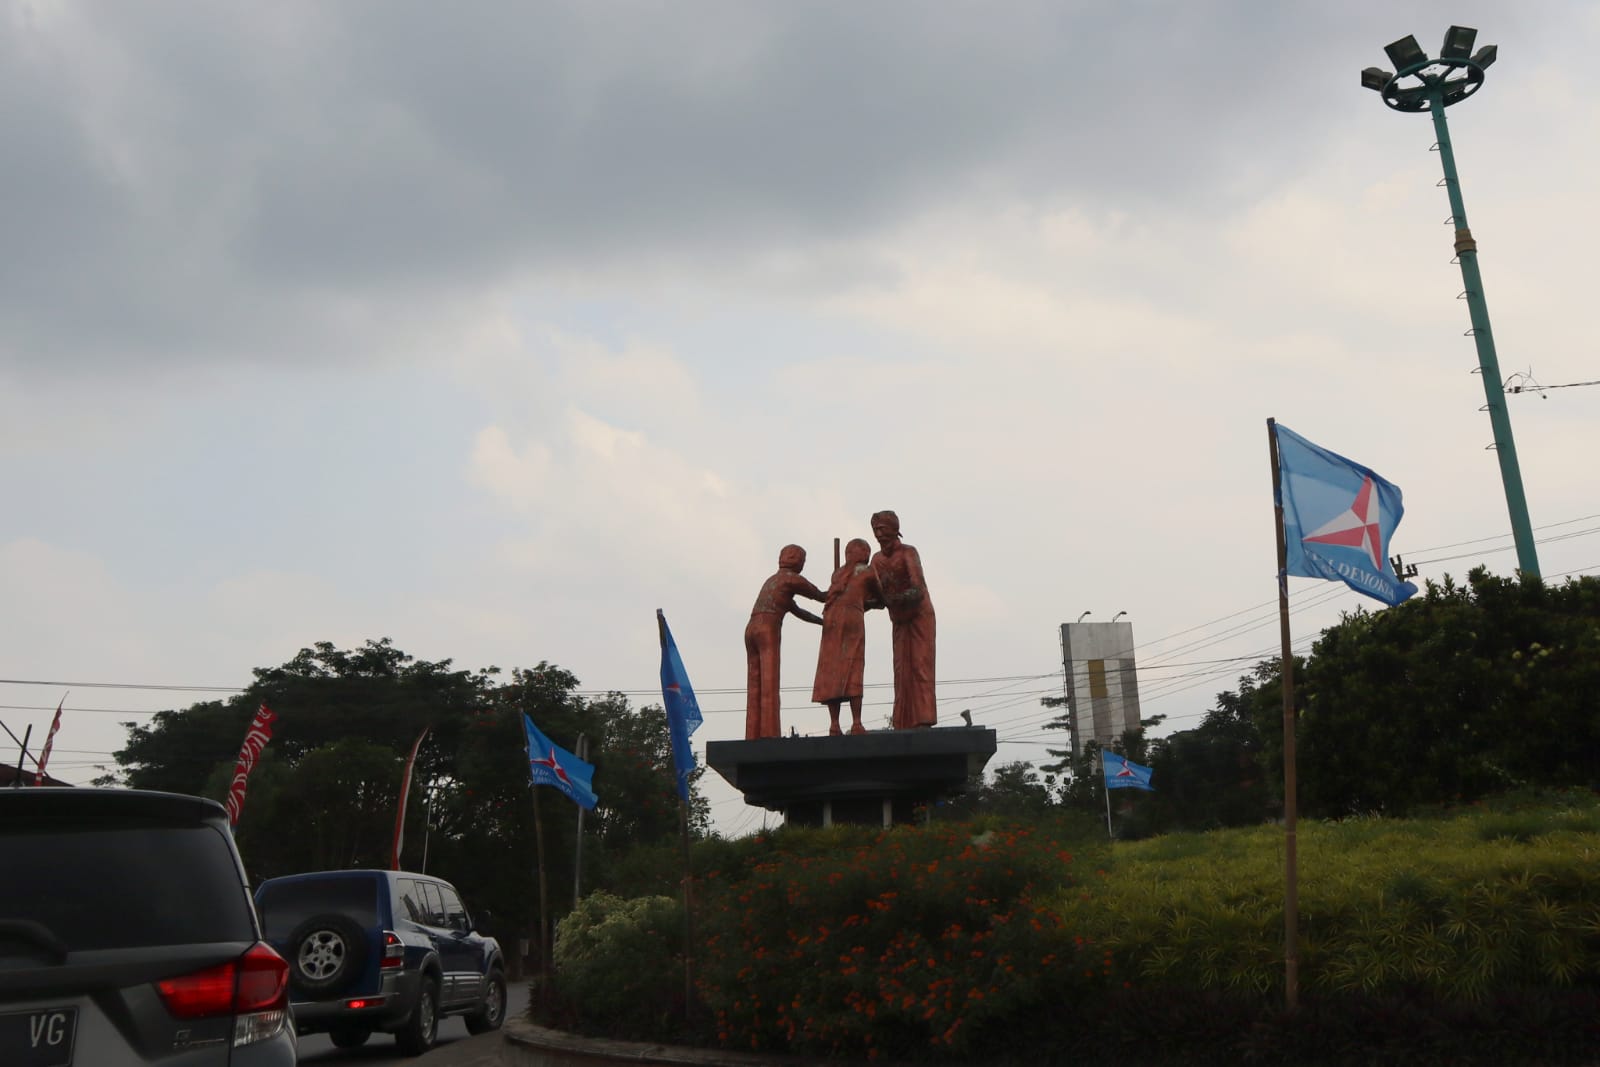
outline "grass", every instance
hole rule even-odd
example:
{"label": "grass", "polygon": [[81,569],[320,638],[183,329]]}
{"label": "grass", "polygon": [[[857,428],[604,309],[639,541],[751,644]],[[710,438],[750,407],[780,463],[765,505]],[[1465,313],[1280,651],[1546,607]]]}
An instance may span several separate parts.
{"label": "grass", "polygon": [[[1590,794],[1561,794],[1553,798],[1515,797],[1490,805],[1403,820],[1373,817],[1302,823],[1298,829],[1300,985],[1311,994],[1384,993],[1418,989],[1450,1001],[1475,1002],[1507,988],[1564,988],[1600,986],[1600,805]],[[1068,924],[1110,947],[1131,982],[1230,992],[1280,992],[1283,981],[1285,842],[1282,827],[1265,827],[1171,835],[1113,846],[1100,877],[1080,891],[1061,894],[1057,904]]]}

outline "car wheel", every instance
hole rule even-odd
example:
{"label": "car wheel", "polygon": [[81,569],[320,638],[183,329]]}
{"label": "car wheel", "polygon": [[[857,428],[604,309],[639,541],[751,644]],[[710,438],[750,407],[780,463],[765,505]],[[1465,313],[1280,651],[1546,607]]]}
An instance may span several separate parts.
{"label": "car wheel", "polygon": [[410,1016],[396,1034],[397,1045],[404,1054],[417,1057],[428,1051],[435,1042],[438,1022],[437,1008],[438,1002],[438,980],[426,976],[421,983],[417,1002]]}
{"label": "car wheel", "polygon": [[359,924],[344,915],[331,913],[312,917],[295,928],[290,937],[291,986],[299,992],[312,995],[325,995],[337,992],[351,983],[361,970],[366,954],[365,936]]}
{"label": "car wheel", "polygon": [[370,1037],[372,1032],[365,1029],[336,1029],[329,1032],[330,1040],[335,1047],[342,1049],[348,1049],[360,1047],[366,1043]]}
{"label": "car wheel", "polygon": [[492,970],[488,977],[481,1006],[477,1012],[467,1015],[464,1020],[469,1033],[476,1035],[498,1030],[504,1021],[506,1006],[506,983],[500,970]]}

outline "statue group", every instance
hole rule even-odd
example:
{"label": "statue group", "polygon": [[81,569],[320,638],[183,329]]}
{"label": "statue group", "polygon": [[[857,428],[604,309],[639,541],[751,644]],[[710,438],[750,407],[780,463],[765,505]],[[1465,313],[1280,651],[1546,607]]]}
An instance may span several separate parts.
{"label": "statue group", "polygon": [[[822,627],[812,700],[829,708],[831,736],[841,734],[840,711],[847,702],[852,714],[851,734],[866,733],[861,717],[865,652],[865,612],[879,607],[888,611],[892,629],[894,703],[891,723],[896,730],[931,726],[936,722],[935,675],[935,614],[916,548],[902,542],[898,517],[893,511],[880,511],[871,516],[871,529],[880,549],[874,554],[863,538],[850,541],[825,593],[801,575],[807,557],[803,548],[790,544],[780,552],[777,572],[767,579],[757,597],[745,634],[748,668],[746,740],[780,736],[780,655],[782,622],[786,613]],[[797,596],[824,603],[821,617],[798,606]]]}

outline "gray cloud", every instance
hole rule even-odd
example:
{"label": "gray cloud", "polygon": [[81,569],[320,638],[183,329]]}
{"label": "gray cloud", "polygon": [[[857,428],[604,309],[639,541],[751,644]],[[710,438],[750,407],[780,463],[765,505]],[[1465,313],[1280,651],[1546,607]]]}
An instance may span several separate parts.
{"label": "gray cloud", "polygon": [[[627,267],[693,272],[789,249],[849,240],[894,226],[941,202],[1039,198],[1144,212],[1218,210],[1253,197],[1292,170],[1344,111],[1357,67],[1380,55],[1383,36],[1305,5],[790,3],[437,4],[400,0],[323,4],[30,5],[13,1],[0,43],[0,131],[11,163],[0,176],[0,225],[13,252],[0,267],[0,365],[40,366],[150,358],[323,358],[383,348],[509,277]],[[1252,163],[1270,145],[1272,167]],[[1407,15],[1387,14],[1399,35]]]}

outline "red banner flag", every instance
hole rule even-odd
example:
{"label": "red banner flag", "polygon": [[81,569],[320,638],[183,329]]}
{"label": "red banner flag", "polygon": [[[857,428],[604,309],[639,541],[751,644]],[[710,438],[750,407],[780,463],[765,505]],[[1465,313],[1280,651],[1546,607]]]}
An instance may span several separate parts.
{"label": "red banner flag", "polygon": [[400,859],[403,842],[404,821],[407,807],[408,795],[415,763],[420,747],[429,731],[426,727],[413,744],[405,764],[404,773],[399,799],[397,817],[393,840],[391,869],[400,870]]}
{"label": "red banner flag", "polygon": [[277,717],[263,702],[252,721],[241,748],[225,806],[229,815],[231,826],[236,826],[244,803],[248,777],[262,751],[272,736],[272,725]]}
{"label": "red banner flag", "polygon": [[57,708],[45,742],[37,763],[37,772],[34,785],[39,786],[44,786],[46,782],[46,768],[53,744],[53,740],[60,726],[62,711],[66,694],[64,694]]}

